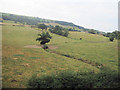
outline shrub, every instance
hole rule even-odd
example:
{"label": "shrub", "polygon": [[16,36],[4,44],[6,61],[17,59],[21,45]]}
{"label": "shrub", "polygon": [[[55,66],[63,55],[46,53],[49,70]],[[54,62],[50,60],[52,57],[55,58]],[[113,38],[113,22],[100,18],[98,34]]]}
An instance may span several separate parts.
{"label": "shrub", "polygon": [[84,88],[88,87],[87,88],[91,87],[94,81],[93,79],[88,76],[84,77],[85,76],[81,76],[72,72],[68,71],[67,72],[63,72],[56,74],[52,74],[48,76],[42,76],[38,78],[32,77],[28,82],[28,88]]}
{"label": "shrub", "polygon": [[110,71],[109,69],[105,69],[104,67],[104,71],[102,68],[103,71],[102,71],[97,74],[89,72],[90,73],[78,73],[80,72],[74,73],[75,72],[68,70],[70,71],[65,71],[57,73],[54,73],[46,76],[36,77],[36,75],[34,75],[30,78],[28,82],[28,86],[26,87],[31,88],[97,88],[95,87],[100,88],[118,88],[120,87],[119,84],[120,78],[118,77],[118,73],[115,71]]}
{"label": "shrub", "polygon": [[114,37],[109,37],[109,39],[112,43],[114,39]]}

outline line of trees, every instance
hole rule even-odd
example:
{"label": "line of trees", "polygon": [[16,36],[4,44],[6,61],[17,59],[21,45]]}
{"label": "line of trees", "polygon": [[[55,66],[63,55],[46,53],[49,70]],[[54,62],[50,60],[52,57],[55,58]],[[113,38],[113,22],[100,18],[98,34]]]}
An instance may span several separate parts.
{"label": "line of trees", "polygon": [[116,31],[118,30],[114,31],[111,33],[110,32],[103,34],[103,36],[108,37],[109,37],[109,40],[112,41],[115,39],[120,39],[120,31]]}
{"label": "line of trees", "polygon": [[67,32],[69,31],[63,28],[58,25],[56,25],[56,26],[49,29],[50,32],[53,33],[67,37],[68,37],[69,32]]}

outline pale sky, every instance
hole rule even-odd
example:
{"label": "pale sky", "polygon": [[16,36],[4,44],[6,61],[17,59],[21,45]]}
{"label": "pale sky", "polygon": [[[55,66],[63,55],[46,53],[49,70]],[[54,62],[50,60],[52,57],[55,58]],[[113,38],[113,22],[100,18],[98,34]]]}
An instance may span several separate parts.
{"label": "pale sky", "polygon": [[94,29],[106,32],[111,32],[118,29],[118,1],[120,0],[0,0],[0,12],[2,12],[16,14],[29,16],[33,16],[47,19],[64,21],[71,22],[77,25],[84,26],[82,27]]}

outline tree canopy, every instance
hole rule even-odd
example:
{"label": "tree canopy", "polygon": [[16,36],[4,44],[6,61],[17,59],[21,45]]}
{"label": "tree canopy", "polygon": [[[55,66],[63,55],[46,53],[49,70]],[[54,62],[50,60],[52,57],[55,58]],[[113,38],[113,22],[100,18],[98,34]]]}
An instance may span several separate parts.
{"label": "tree canopy", "polygon": [[53,33],[67,37],[69,33],[68,30],[66,30],[63,28],[57,25],[52,29],[49,29],[50,32]]}
{"label": "tree canopy", "polygon": [[38,38],[35,40],[37,41],[41,42],[39,43],[43,45],[49,42],[51,41],[49,40],[53,37],[51,36],[50,35],[48,32],[43,32],[40,34],[38,34]]}
{"label": "tree canopy", "polygon": [[103,34],[103,36],[110,37],[111,39],[111,37],[116,39],[120,39],[120,31],[115,30],[115,32],[114,30],[111,34],[110,32]]}
{"label": "tree canopy", "polygon": [[38,28],[43,29],[41,30],[46,29],[47,29],[47,26],[44,24],[38,24]]}

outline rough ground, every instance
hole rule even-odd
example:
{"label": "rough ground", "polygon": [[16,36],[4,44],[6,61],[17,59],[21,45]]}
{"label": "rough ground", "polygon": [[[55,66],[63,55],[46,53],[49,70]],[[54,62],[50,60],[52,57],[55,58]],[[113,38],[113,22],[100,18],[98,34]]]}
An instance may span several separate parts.
{"label": "rough ground", "polygon": [[[42,48],[44,46],[40,45],[28,45],[23,47],[27,48]],[[52,45],[48,45],[49,49],[57,49],[59,47]]]}

